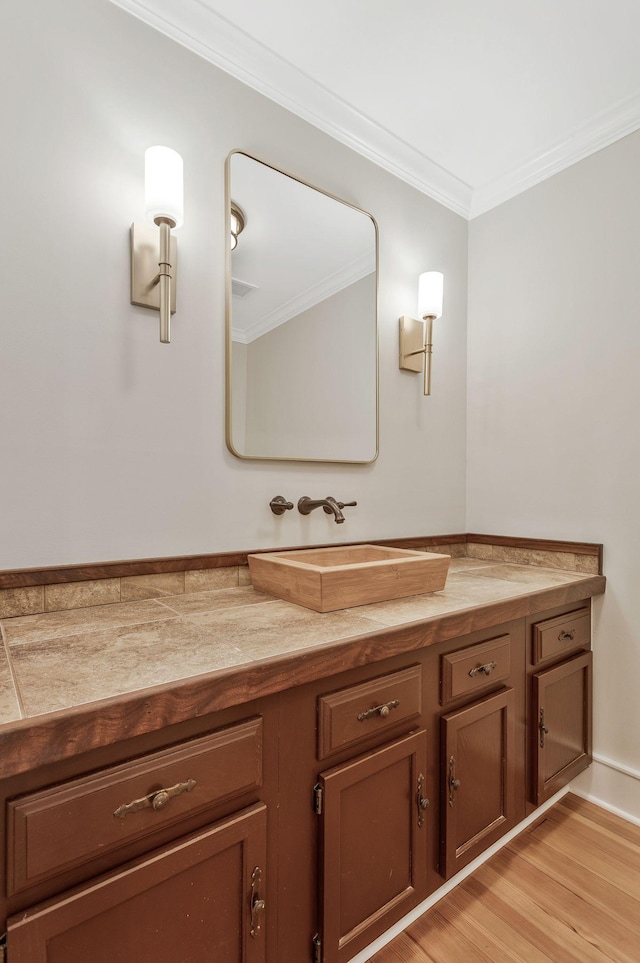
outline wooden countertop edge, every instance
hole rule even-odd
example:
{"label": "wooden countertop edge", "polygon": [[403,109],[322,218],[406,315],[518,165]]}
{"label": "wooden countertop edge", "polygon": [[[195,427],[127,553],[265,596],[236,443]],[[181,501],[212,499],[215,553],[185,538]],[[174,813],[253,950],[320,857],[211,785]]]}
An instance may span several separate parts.
{"label": "wooden countertop edge", "polygon": [[398,626],[379,628],[367,633],[223,669],[6,724],[0,728],[0,778],[6,778],[101,747],[260,698],[337,673],[413,651],[479,630],[605,593],[606,577],[598,575],[584,578],[577,582],[535,591],[512,598],[490,602]]}

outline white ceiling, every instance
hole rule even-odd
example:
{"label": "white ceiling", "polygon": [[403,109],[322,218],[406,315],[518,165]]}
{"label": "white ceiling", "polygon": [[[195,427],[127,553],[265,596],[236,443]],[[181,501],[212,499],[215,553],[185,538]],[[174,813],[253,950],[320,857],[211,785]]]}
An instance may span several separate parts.
{"label": "white ceiling", "polygon": [[124,8],[464,216],[473,217],[640,127],[640,0],[384,0],[323,0],[323,4],[288,0],[112,0]]}

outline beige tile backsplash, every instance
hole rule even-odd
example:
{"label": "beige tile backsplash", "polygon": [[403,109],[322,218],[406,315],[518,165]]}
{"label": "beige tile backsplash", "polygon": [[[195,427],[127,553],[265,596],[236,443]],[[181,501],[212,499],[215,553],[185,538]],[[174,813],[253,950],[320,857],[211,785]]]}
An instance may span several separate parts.
{"label": "beige tile backsplash", "polygon": [[185,572],[185,592],[190,593],[195,592],[210,591],[227,588],[237,587],[239,583],[238,566],[224,568],[188,571]]}
{"label": "beige tile backsplash", "polygon": [[191,593],[212,591],[251,584],[248,567],[243,565],[220,568],[124,577],[54,584],[40,586],[0,590],[0,618],[7,618],[102,605],[117,602],[141,601]]}
{"label": "beige tile backsplash", "polygon": [[44,611],[44,586],[32,586],[23,588],[0,590],[0,617],[6,618],[40,613]]}
{"label": "beige tile backsplash", "polygon": [[506,562],[556,569],[587,574],[598,574],[599,561],[597,555],[586,555],[579,553],[546,551],[548,550],[528,549],[479,543],[466,543],[467,557],[476,559]]}
{"label": "beige tile backsplash", "polygon": [[185,590],[185,572],[176,572],[124,577],[120,578],[120,601],[131,601],[158,598],[183,594]]}
{"label": "beige tile backsplash", "polygon": [[121,586],[119,577],[78,582],[52,584],[44,586],[44,611],[48,612],[106,604],[120,601]]}
{"label": "beige tile backsplash", "polygon": [[[0,590],[0,619],[102,605],[117,602],[129,602],[213,591],[251,584],[248,565],[104,579]],[[485,561],[508,562],[598,575],[598,556],[525,549],[499,545],[460,542],[452,544],[425,546],[426,551],[448,554],[453,558],[471,558]]]}

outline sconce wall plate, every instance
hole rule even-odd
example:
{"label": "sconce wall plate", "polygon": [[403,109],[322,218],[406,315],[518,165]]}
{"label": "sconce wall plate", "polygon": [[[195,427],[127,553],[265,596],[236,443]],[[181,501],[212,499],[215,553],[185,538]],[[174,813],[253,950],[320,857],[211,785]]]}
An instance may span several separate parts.
{"label": "sconce wall plate", "polygon": [[418,289],[418,313],[423,320],[417,320],[403,315],[399,320],[399,369],[420,373],[424,367],[424,396],[431,395],[431,375],[433,344],[432,340],[433,322],[441,317],[443,304],[443,276],[441,272],[422,272],[419,278]]}
{"label": "sconce wall plate", "polygon": [[[131,303],[158,311],[160,307],[160,287],[158,280],[160,249],[160,235],[157,227],[153,227],[142,224],[131,224]],[[176,314],[177,240],[172,233],[170,240],[170,258],[172,266],[171,303],[170,312]]]}
{"label": "sconce wall plate", "polygon": [[424,348],[424,322],[404,315],[399,320],[399,365],[400,369],[418,373],[422,372],[423,368]]}

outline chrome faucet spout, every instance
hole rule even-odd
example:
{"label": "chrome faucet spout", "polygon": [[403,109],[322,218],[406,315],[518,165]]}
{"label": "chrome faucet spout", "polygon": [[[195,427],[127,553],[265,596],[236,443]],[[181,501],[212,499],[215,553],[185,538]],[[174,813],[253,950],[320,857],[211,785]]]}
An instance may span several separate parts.
{"label": "chrome faucet spout", "polygon": [[345,520],[342,510],[346,504],[356,506],[357,502],[345,503],[336,501],[332,496],[322,499],[312,499],[307,496],[302,496],[298,502],[298,509],[301,514],[308,515],[316,508],[322,507],[325,513],[334,515],[334,519],[337,524],[342,524]]}

